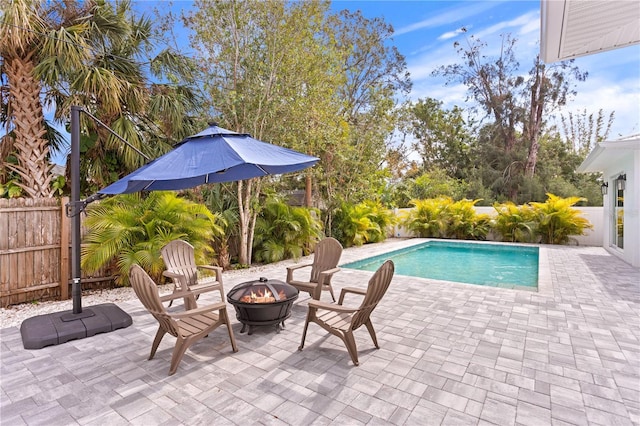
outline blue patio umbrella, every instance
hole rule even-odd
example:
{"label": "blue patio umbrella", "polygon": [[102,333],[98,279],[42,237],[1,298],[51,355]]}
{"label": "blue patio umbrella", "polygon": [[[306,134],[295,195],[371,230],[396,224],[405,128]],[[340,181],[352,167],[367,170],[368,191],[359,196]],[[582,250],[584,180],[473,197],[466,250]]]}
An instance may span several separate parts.
{"label": "blue patio umbrella", "polygon": [[274,175],[298,171],[314,165],[320,159],[282,147],[257,140],[248,135],[227,130],[212,124],[209,128],[180,142],[175,148],[98,192],[100,194],[109,195],[158,190],[180,190],[208,183],[228,182],[269,175]]}

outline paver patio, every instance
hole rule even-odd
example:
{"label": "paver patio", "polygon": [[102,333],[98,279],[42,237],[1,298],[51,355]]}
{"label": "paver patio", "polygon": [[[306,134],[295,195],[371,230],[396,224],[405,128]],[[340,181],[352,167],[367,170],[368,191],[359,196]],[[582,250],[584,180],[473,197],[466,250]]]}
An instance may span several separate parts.
{"label": "paver patio", "polygon": [[[153,360],[146,361],[157,324],[136,300],[118,305],[134,317],[132,327],[38,350],[23,350],[18,326],[1,329],[0,421],[2,425],[42,425],[267,424],[281,425],[336,424],[463,425],[470,424],[529,425],[623,425],[640,424],[640,272],[598,247],[545,247],[541,292],[504,289],[443,282],[396,275],[388,292],[372,316],[381,349],[375,350],[365,328],[356,332],[361,366],[354,368],[342,342],[311,323],[304,351],[298,352],[308,297],[302,293],[284,330],[277,335],[272,327],[256,327],[252,336],[240,333],[241,324],[232,319],[240,351],[232,354],[226,331],[220,328],[188,350],[174,376],[167,376],[174,339],[167,335]],[[414,240],[392,240],[384,243],[344,250],[343,263],[418,242]],[[342,286],[364,285],[371,273],[345,269],[333,278],[337,293]],[[287,262],[262,268],[254,275],[285,280]],[[224,276],[226,291],[248,277],[230,273]]]}

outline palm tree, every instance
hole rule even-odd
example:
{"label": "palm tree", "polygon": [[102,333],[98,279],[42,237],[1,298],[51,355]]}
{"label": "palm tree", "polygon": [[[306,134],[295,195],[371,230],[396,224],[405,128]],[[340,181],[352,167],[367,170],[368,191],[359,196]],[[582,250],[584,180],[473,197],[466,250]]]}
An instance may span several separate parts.
{"label": "palm tree", "polygon": [[[188,59],[170,49],[163,49],[154,58],[146,60],[147,52],[154,52],[152,21],[145,17],[135,17],[129,1],[106,2],[102,0],[87,1],[71,0],[36,1],[22,0],[1,0],[5,13],[0,18],[0,54],[3,59],[1,71],[8,82],[9,89],[7,118],[15,135],[12,145],[19,163],[10,167],[20,175],[23,187],[30,196],[51,196],[48,156],[49,148],[44,124],[43,103],[53,107],[55,121],[67,122],[71,105],[80,105],[113,129],[135,147],[154,157],[166,151],[173,142],[193,132],[197,126],[193,114],[198,105],[196,93],[181,81],[193,81],[194,68]],[[83,115],[82,128],[83,170],[85,192],[92,192],[142,164],[143,158]],[[9,150],[3,145],[2,153]]]}
{"label": "palm tree", "polygon": [[219,214],[211,213],[205,206],[178,197],[172,192],[151,192],[145,197],[138,193],[117,196],[90,207],[86,221],[87,232],[82,249],[82,269],[91,273],[115,262],[119,271],[118,283],[128,285],[128,271],[133,264],[141,265],[158,283],[162,280],[162,272],[165,268],[160,255],[161,248],[172,240],[185,239],[194,246],[197,264],[209,263],[205,257],[212,252],[210,241],[224,232],[224,220]]}
{"label": "palm tree", "polygon": [[45,134],[44,116],[40,96],[42,89],[40,81],[36,78],[34,69],[38,63],[38,57],[42,44],[41,34],[45,31],[45,22],[37,12],[40,8],[26,0],[1,0],[3,13],[0,25],[0,52],[2,73],[6,75],[9,85],[9,113],[12,118],[15,136],[2,138],[3,152],[16,151],[17,164],[5,163],[7,168],[17,173],[23,179],[18,185],[32,197],[51,197],[53,192],[49,185],[52,178],[50,172],[52,166],[47,162],[49,150]]}

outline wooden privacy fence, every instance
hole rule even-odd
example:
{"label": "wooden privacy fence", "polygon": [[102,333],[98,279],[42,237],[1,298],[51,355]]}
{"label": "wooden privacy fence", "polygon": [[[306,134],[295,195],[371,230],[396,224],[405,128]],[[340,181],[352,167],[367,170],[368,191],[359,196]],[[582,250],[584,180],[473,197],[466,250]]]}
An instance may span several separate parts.
{"label": "wooden privacy fence", "polygon": [[[58,199],[53,198],[31,199],[0,199],[0,306],[5,307],[9,305],[35,301],[57,299],[64,300],[70,297],[70,219],[66,217],[65,208],[68,198]],[[96,277],[84,279],[82,284],[109,281],[113,278],[104,276],[108,274],[101,273]]]}

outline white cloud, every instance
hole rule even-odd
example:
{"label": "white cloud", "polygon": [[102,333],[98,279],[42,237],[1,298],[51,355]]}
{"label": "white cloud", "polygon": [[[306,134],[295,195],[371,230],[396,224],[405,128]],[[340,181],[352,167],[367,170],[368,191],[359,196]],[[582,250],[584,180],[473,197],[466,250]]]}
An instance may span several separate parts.
{"label": "white cloud", "polygon": [[510,32],[522,35],[530,34],[534,30],[539,28],[539,10],[534,10],[521,15],[513,19],[497,23],[481,31],[476,32],[475,36],[481,40],[488,37],[497,36],[503,33]]}
{"label": "white cloud", "polygon": [[465,29],[460,29],[456,30],[447,32],[443,34],[438,37],[438,40],[447,40],[455,37],[461,34],[466,32]]}
{"label": "white cloud", "polygon": [[[592,113],[596,114],[601,108],[607,118],[610,112],[615,112],[613,125],[609,135],[609,139],[616,139],[622,136],[626,136],[640,132],[640,94],[639,81],[631,79],[614,82],[608,79],[599,78],[597,79],[589,79],[579,87],[577,96],[566,105],[561,112],[566,115],[570,111],[575,114],[586,110],[588,114]],[[555,120],[560,120],[558,115]]]}
{"label": "white cloud", "polygon": [[464,6],[451,9],[429,18],[400,28],[395,31],[394,35],[397,36],[409,33],[426,28],[435,28],[450,24],[453,22],[458,22],[463,21],[468,18],[485,12],[493,8],[500,6],[500,2],[496,1],[497,2],[465,2]]}

